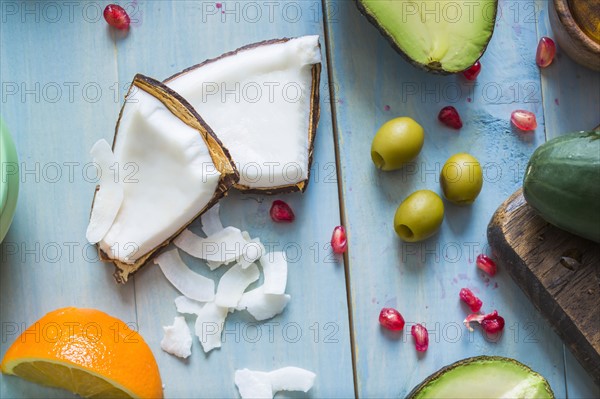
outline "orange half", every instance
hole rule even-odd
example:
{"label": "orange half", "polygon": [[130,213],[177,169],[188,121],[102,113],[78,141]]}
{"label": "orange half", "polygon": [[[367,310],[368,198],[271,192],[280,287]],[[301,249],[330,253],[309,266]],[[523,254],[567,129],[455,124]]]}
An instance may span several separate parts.
{"label": "orange half", "polygon": [[98,310],[74,308],[70,307],[56,310],[47,314],[22,333],[7,351],[0,366],[2,373],[18,376],[33,382],[48,386],[63,388],[84,397],[95,398],[163,398],[162,384],[157,364],[150,349],[139,333],[131,329],[124,322]]}

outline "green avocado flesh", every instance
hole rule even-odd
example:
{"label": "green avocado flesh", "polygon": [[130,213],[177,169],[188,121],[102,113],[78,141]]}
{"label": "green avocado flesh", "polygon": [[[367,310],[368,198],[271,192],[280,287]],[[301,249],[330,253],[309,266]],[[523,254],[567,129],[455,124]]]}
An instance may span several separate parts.
{"label": "green avocado flesh", "polygon": [[417,65],[427,70],[442,73],[456,73],[469,68],[481,57],[492,35],[495,24],[497,4],[497,0],[441,0],[437,1],[383,0],[357,0],[358,7],[392,44],[397,49]]}
{"label": "green avocado flesh", "polygon": [[539,374],[514,359],[499,357],[480,356],[463,360],[446,367],[429,377],[420,385],[413,390],[409,396],[411,399],[424,398],[539,398],[555,398],[547,381]]}

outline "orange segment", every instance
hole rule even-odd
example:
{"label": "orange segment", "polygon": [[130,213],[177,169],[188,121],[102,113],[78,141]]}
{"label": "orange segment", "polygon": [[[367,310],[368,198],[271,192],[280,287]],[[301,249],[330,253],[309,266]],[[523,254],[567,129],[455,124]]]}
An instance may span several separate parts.
{"label": "orange segment", "polygon": [[150,349],[139,333],[132,330],[122,321],[100,311],[92,309],[66,308],[50,312],[24,331],[8,350],[0,366],[2,372],[19,376],[30,381],[44,385],[63,388],[84,397],[97,398],[163,398],[162,384],[157,364]]}

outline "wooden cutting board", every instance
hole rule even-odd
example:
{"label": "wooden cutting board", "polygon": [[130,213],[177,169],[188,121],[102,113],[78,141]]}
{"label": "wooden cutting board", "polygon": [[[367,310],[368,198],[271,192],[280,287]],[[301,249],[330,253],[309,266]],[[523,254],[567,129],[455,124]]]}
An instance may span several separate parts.
{"label": "wooden cutting board", "polygon": [[518,190],[499,207],[489,224],[487,233],[489,242],[500,267],[508,272],[542,314],[551,324],[579,361],[595,380],[596,384],[600,385],[600,245],[563,231],[551,225],[535,214],[532,208],[528,206],[522,194],[522,190]]}

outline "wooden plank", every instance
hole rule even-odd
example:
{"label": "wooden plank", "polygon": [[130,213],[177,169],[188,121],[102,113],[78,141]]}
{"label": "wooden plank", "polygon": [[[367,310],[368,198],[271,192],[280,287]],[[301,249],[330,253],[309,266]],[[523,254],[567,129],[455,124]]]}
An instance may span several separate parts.
{"label": "wooden plank", "polygon": [[[49,7],[39,2],[2,2],[0,30],[0,79],[2,86],[1,113],[15,140],[21,167],[21,184],[17,209],[13,224],[0,249],[0,316],[2,328],[1,355],[5,353],[16,337],[16,333],[48,312],[57,308],[69,306],[91,307],[103,310],[128,322],[136,322],[133,286],[117,286],[112,279],[112,270],[98,261],[95,249],[86,245],[85,234],[96,178],[94,169],[85,170],[85,165],[90,162],[89,149],[96,140],[111,137],[119,102],[114,96],[117,81],[115,48],[105,28],[94,15],[94,3],[83,13],[83,4],[72,4],[70,18],[68,6],[58,2]],[[44,388],[13,377],[0,375],[0,397],[63,398],[68,394],[62,391]],[[40,330],[40,339],[44,339],[44,330]]]}
{"label": "wooden plank", "polygon": [[[552,65],[541,71],[543,102],[546,125],[546,136],[548,140],[568,132],[592,129],[600,123],[600,74],[577,64],[563,53],[557,43],[557,55]],[[570,397],[600,397],[600,388],[593,383],[592,377],[587,374],[571,353],[567,351],[566,358],[566,372],[567,390]],[[537,35],[538,39],[544,36],[554,37],[549,21],[550,1],[538,0],[535,4],[535,8],[538,15]]]}
{"label": "wooden plank", "polygon": [[[296,211],[297,219],[293,225],[273,226],[268,215],[271,197],[231,195],[222,205],[224,222],[247,230],[267,243],[272,250],[286,249],[290,258],[288,292],[294,297],[283,315],[264,323],[256,323],[245,313],[233,314],[227,321],[224,347],[205,357],[196,339],[191,359],[182,361],[161,351],[162,326],[171,324],[176,313],[173,300],[178,295],[155,266],[146,268],[128,285],[116,286],[111,278],[112,269],[77,255],[73,262],[33,262],[30,255],[22,262],[20,252],[7,258],[1,265],[2,323],[30,323],[47,311],[60,306],[74,305],[101,308],[127,321],[135,322],[157,357],[167,397],[239,397],[233,381],[233,370],[244,367],[266,370],[292,364],[315,371],[319,377],[311,395],[315,397],[349,397],[354,394],[343,261],[332,256],[327,245],[334,226],[340,224],[330,108],[327,99],[327,71],[325,67],[321,86],[325,94],[316,146],[312,180],[306,194],[283,196]],[[321,9],[321,2],[248,3],[244,2],[128,2],[134,24],[127,36],[117,35],[107,27],[101,17],[91,18],[99,3],[76,3],[72,23],[69,17],[69,5],[57,3],[62,17],[57,19],[45,2],[16,2],[16,14],[3,8],[1,60],[2,82],[35,83],[57,82],[61,86],[70,82],[78,82],[75,101],[69,102],[64,88],[61,102],[33,101],[30,95],[23,103],[17,94],[2,102],[2,114],[15,136],[21,159],[31,162],[89,162],[88,151],[96,140],[103,137],[110,141],[120,105],[130,79],[138,72],[162,79],[186,67],[248,43],[270,38],[308,34],[323,34],[323,23],[314,12]],[[26,182],[23,186],[15,223],[5,243],[77,242],[82,246],[94,186],[77,176],[76,182],[51,184]],[[66,397],[64,393],[0,375],[0,397]],[[81,90],[86,83],[98,83],[103,93],[98,99],[82,98]],[[186,261],[199,273],[207,273],[197,261],[185,256]],[[14,338],[3,331],[2,355]]]}
{"label": "wooden plank", "polygon": [[[258,236],[273,250],[286,249],[290,258],[288,291],[293,298],[284,314],[264,323],[255,323],[247,313],[235,313],[227,318],[224,346],[205,357],[198,342],[195,338],[191,358],[184,362],[159,350],[163,325],[171,324],[176,314],[173,301],[177,294],[156,267],[148,267],[135,277],[137,309],[140,330],[155,352],[162,372],[166,396],[171,397],[238,397],[233,380],[233,370],[243,368],[266,370],[289,365],[307,368],[317,373],[319,379],[310,394],[315,397],[349,397],[353,395],[353,381],[346,296],[343,263],[338,259],[332,258],[326,246],[334,226],[339,225],[339,214],[330,106],[323,102],[317,138],[312,180],[306,193],[280,196],[292,205],[297,217],[293,225],[272,225],[268,212],[273,198],[233,193],[221,203],[221,213],[226,223],[248,231],[253,237]],[[124,86],[138,71],[161,80],[183,69],[246,44],[272,38],[319,34],[324,49],[322,22],[314,17],[313,9],[320,9],[320,2],[287,2],[270,4],[225,1],[218,9],[213,2],[140,2],[140,13],[144,18],[118,46],[118,79]],[[184,260],[197,271],[208,275],[206,267],[196,260],[184,255]],[[323,101],[327,98],[327,70],[324,64],[321,87],[324,92]]]}
{"label": "wooden plank", "polygon": [[[520,188],[498,208],[488,227],[488,240],[499,263],[504,266],[509,273],[537,308],[555,328],[567,346],[586,368],[592,378],[600,379],[600,332],[599,328],[600,310],[597,306],[600,295],[597,288],[598,265],[600,264],[600,245],[561,230],[544,221],[526,202]],[[564,256],[575,260],[574,264],[569,264],[562,260]]]}
{"label": "wooden plank", "polygon": [[[350,2],[332,0],[327,2],[331,58],[340,150],[343,196],[350,246],[349,250],[350,288],[354,329],[358,393],[362,397],[402,397],[424,378],[444,365],[469,356],[485,354],[508,356],[520,360],[545,376],[558,397],[566,396],[562,343],[504,270],[491,279],[478,272],[474,264],[475,255],[489,250],[486,240],[486,226],[495,210],[520,184],[528,159],[535,147],[544,141],[544,117],[542,109],[539,72],[534,60],[537,41],[535,19],[526,18],[533,1],[501,1],[499,6],[502,17],[498,18],[494,36],[482,60],[483,69],[475,84],[466,82],[461,76],[434,76],[413,68],[397,54]],[[420,244],[402,243],[394,234],[392,222],[396,207],[408,195],[419,188],[440,192],[438,177],[442,165],[450,155],[463,151],[474,154],[484,165],[485,180],[482,194],[472,206],[463,208],[447,205],[445,221],[438,235]],[[379,126],[392,117],[409,115],[423,125],[426,135],[424,150],[411,168],[391,173],[377,172],[370,159],[369,152],[372,138]],[[503,336],[497,340],[485,338],[481,332],[468,333],[461,324],[468,310],[459,303],[458,292],[464,286],[474,289],[483,300],[485,311],[499,310],[507,322]],[[402,335],[394,337],[381,330],[377,322],[378,313],[383,306],[398,307],[408,323]],[[537,113],[539,128],[533,133],[519,133],[509,126],[510,113],[519,107]],[[460,133],[443,127],[436,120],[439,110],[445,105],[454,105],[459,111],[465,124]],[[430,347],[424,355],[417,354],[410,333],[410,323],[425,323],[430,331]]]}

